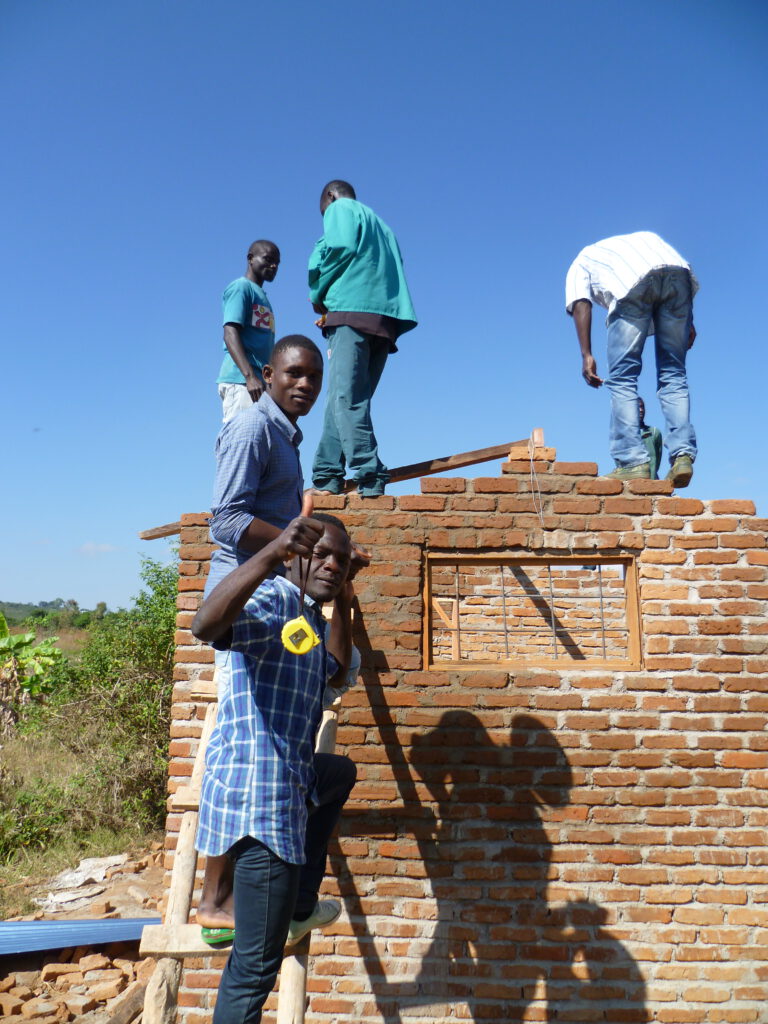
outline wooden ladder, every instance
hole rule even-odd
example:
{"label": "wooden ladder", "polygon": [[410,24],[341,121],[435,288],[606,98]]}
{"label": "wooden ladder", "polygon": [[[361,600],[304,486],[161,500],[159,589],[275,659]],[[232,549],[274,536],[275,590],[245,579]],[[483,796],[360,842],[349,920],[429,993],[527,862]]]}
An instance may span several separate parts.
{"label": "wooden ladder", "polygon": [[[203,942],[200,925],[189,922],[197,868],[197,853],[195,846],[201,784],[204,772],[206,748],[215,725],[218,706],[215,676],[212,682],[198,681],[191,691],[190,700],[208,704],[189,785],[180,787],[171,798],[171,810],[183,812],[178,836],[167,905],[162,925],[147,925],[143,930],[140,947],[140,955],[159,957],[158,965],[149,984],[145,998],[143,1024],[158,1024],[167,1018],[168,1007],[176,1004],[183,958],[188,957],[227,957],[231,947],[215,947]],[[288,947],[281,966],[276,1024],[305,1024],[307,970],[311,936],[310,931],[295,945]],[[316,752],[332,753],[335,749],[339,698],[330,709],[324,711],[316,742]]]}

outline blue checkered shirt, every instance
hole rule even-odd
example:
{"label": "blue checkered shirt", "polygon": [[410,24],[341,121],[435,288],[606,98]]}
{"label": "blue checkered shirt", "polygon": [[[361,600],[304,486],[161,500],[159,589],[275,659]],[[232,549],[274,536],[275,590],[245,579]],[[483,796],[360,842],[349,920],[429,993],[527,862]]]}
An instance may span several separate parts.
{"label": "blue checkered shirt", "polygon": [[[314,740],[322,713],[322,698],[327,679],[338,671],[338,662],[327,650],[324,640],[304,656],[292,654],[282,645],[281,630],[285,622],[301,614],[298,587],[281,576],[263,582],[248,602],[232,629],[232,682],[220,701],[217,722],[208,746],[201,794],[196,847],[205,855],[222,855],[243,836],[253,836],[288,863],[303,864],[307,806],[316,784],[313,764]],[[325,621],[316,603],[306,596],[304,614],[320,638],[325,637]]]}
{"label": "blue checkered shirt", "polygon": [[217,466],[210,524],[211,535],[220,548],[212,556],[205,595],[231,571],[253,554],[238,548],[239,539],[254,518],[259,518],[282,530],[302,511],[303,479],[298,448],[303,435],[268,394],[264,392],[258,402],[234,417],[223,426],[216,443]]}

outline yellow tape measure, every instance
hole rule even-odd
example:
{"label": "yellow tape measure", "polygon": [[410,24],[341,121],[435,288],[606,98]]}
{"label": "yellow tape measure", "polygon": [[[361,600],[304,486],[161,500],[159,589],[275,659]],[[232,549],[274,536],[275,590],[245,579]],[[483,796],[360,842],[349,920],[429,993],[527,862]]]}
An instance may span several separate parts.
{"label": "yellow tape measure", "polygon": [[[289,652],[298,655],[304,655],[322,642],[308,621],[303,614],[285,623],[281,631],[281,639],[284,646]],[[307,560],[306,574],[301,575],[301,559],[299,559],[301,584],[300,595],[300,608],[304,608],[304,595],[311,565],[311,556]]]}
{"label": "yellow tape measure", "polygon": [[286,622],[282,629],[281,636],[284,647],[290,652],[297,655],[303,655],[322,642],[303,615]]}

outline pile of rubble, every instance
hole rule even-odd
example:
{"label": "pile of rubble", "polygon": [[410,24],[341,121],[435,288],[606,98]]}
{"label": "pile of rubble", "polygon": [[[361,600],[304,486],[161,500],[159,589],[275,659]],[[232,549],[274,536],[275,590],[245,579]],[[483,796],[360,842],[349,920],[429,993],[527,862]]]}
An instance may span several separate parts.
{"label": "pile of rubble", "polygon": [[33,915],[33,919],[61,920],[71,917],[103,918],[140,916],[157,908],[163,872],[163,855],[160,843],[153,843],[151,850],[131,861],[126,854],[111,857],[91,858],[81,861],[77,868],[63,872],[49,883],[47,895],[35,897],[34,901],[41,909]]}
{"label": "pile of rubble", "polygon": [[[34,963],[24,964],[22,969],[14,969],[11,956],[4,958],[10,964],[5,975],[0,967],[0,1020],[5,1024],[62,1024],[73,1021],[91,1024],[130,1024],[138,1019],[142,1011],[145,990],[156,965],[154,958],[139,959],[138,942],[122,941],[95,948],[86,946],[33,955]],[[132,918],[157,915],[164,874],[162,845],[158,842],[133,859],[125,855],[84,860],[75,869],[63,872],[45,886],[43,893],[33,898],[40,909],[25,920],[53,921],[104,918]]]}
{"label": "pile of rubble", "polygon": [[153,958],[139,959],[135,943],[132,949],[122,949],[117,953],[90,953],[82,948],[57,953],[55,961],[44,965],[40,971],[15,973],[0,979],[0,1017],[5,1024],[60,1024],[71,1021],[80,1021],[95,1024],[122,1021],[126,1024],[135,1019],[142,1007],[144,992],[155,966]]}

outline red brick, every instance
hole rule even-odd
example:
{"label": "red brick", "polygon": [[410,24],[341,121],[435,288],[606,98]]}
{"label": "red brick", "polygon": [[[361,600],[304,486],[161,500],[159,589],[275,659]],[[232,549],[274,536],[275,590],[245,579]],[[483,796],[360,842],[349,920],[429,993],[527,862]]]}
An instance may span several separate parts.
{"label": "red brick", "polygon": [[652,500],[649,498],[627,497],[609,497],[604,500],[604,509],[607,514],[644,515],[649,514],[652,510]]}
{"label": "red brick", "polygon": [[597,476],[598,470],[597,464],[593,462],[554,462],[553,469],[554,474],[585,476]]}
{"label": "red brick", "polygon": [[655,480],[643,479],[627,480],[627,489],[634,494],[658,494],[671,495],[673,488],[671,482],[664,479]]}
{"label": "red brick", "polygon": [[471,482],[475,493],[513,493],[517,491],[520,483],[515,479],[507,477],[497,478],[488,478],[480,477],[475,479]]}
{"label": "red brick", "polygon": [[497,499],[492,497],[484,497],[476,496],[474,497],[451,497],[448,502],[448,506],[451,511],[496,511]]}
{"label": "red brick", "polygon": [[732,513],[737,514],[755,515],[755,506],[753,501],[745,500],[734,500],[715,500],[710,503],[710,510],[715,515]]}
{"label": "red brick", "polygon": [[581,479],[577,481],[576,488],[577,493],[592,495],[614,495],[623,492],[623,486],[622,481],[605,478],[596,478],[594,479]]}
{"label": "red brick", "polygon": [[704,510],[704,505],[700,500],[696,499],[666,498],[662,497],[657,500],[657,510],[661,515],[684,516],[686,517],[701,514]]}
{"label": "red brick", "polygon": [[347,496],[343,494],[339,495],[313,493],[313,506],[314,510],[319,511],[333,510],[334,511],[342,510],[346,507],[347,501]]}
{"label": "red brick", "polygon": [[455,477],[443,477],[433,476],[420,479],[420,485],[422,493],[460,493],[466,491],[467,481],[465,478]]}
{"label": "red brick", "polygon": [[549,472],[551,468],[551,463],[541,460],[534,460],[532,464],[528,459],[517,459],[508,461],[502,463],[501,468],[502,472],[506,474],[520,473],[525,474],[530,473],[532,466],[535,473],[540,474],[545,474]]}
{"label": "red brick", "polygon": [[571,498],[555,498],[552,504],[552,508],[555,513],[579,513],[586,514],[595,513],[600,510],[600,502],[598,498],[584,498],[575,497]]}
{"label": "red brick", "polygon": [[446,509],[446,497],[437,495],[417,495],[413,496],[403,496],[398,499],[398,507],[402,510],[425,511],[440,511]]}

